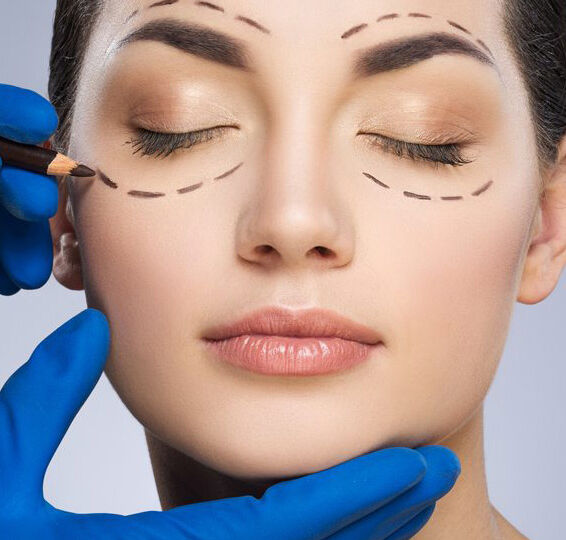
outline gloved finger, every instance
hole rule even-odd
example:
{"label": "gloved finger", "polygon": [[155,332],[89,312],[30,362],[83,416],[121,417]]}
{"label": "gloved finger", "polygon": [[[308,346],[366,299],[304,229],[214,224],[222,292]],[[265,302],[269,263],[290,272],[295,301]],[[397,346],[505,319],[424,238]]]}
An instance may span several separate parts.
{"label": "gloved finger", "polygon": [[87,516],[67,515],[75,531],[79,521],[81,533],[87,533],[85,538],[94,538],[103,533],[105,538],[120,538],[126,529],[130,538],[165,538],[172,540],[189,538],[196,540],[247,540],[251,538],[275,540],[325,538],[334,531],[374,511],[417,484],[424,476],[427,466],[423,456],[412,449],[402,447],[386,449],[363,455],[325,470],[270,486],[259,500],[252,496],[233,497],[182,506],[163,512],[147,512],[126,516],[127,521],[106,513]]}
{"label": "gloved finger", "polygon": [[16,218],[0,205],[0,265],[13,283],[22,289],[37,289],[44,285],[49,278],[53,265],[53,249],[51,232],[47,219],[35,222],[23,221]]}
{"label": "gloved finger", "polygon": [[434,503],[420,512],[412,519],[392,534],[393,535],[388,536],[386,540],[407,540],[414,537],[418,531],[420,531],[428,521],[433,514],[436,504]]}
{"label": "gloved finger", "polygon": [[[246,540],[250,538],[289,539],[300,540],[304,539],[323,538],[376,510],[415,485],[423,478],[426,470],[426,463],[422,455],[409,448],[398,447],[381,450],[363,455],[325,470],[276,484],[267,489],[259,500],[251,495],[210,501],[178,507],[165,512],[172,530],[180,530],[188,537],[198,539]],[[153,526],[151,520],[160,519],[148,513],[130,517],[147,527]]]}
{"label": "gloved finger", "polygon": [[17,293],[21,289],[13,283],[9,277],[4,271],[0,264],[0,295],[7,296],[11,296]]}
{"label": "gloved finger", "polygon": [[51,217],[57,212],[58,204],[58,188],[56,180],[52,177],[11,167],[4,167],[0,172],[0,203],[15,217],[21,220],[34,221]]}
{"label": "gloved finger", "polygon": [[42,497],[43,477],[48,464],[72,420],[94,387],[102,372],[109,346],[109,328],[105,315],[94,309],[86,309],[55,330],[36,347],[28,361],[11,375],[0,392],[0,429],[3,451],[0,463],[0,476],[2,480],[2,490],[17,499],[17,493],[24,493],[27,501],[36,496]]}
{"label": "gloved finger", "polygon": [[453,486],[461,470],[459,461],[455,453],[448,448],[440,445],[430,445],[415,449],[422,454],[427,463],[426,475],[417,485],[370,515],[348,526],[330,537],[331,540],[356,540],[360,538],[375,539],[384,539],[414,517],[425,508],[446,494]]}
{"label": "gloved finger", "polygon": [[58,124],[58,119],[56,111],[52,104],[36,92],[27,89],[9,85],[0,84],[0,136],[19,142],[27,144],[38,144],[47,140],[56,129]]}

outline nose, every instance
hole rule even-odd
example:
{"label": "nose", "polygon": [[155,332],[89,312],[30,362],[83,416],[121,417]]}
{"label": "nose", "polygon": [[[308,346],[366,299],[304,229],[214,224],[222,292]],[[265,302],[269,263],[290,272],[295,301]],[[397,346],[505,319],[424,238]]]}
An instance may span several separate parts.
{"label": "nose", "polygon": [[253,198],[240,216],[237,231],[237,255],[248,261],[268,267],[279,266],[294,267],[338,267],[346,265],[353,257],[355,235],[350,212],[344,200],[337,197],[336,182],[340,180],[330,166],[328,132],[314,103],[296,96],[288,101],[285,114],[279,115],[279,121],[272,123],[258,168],[261,172]]}

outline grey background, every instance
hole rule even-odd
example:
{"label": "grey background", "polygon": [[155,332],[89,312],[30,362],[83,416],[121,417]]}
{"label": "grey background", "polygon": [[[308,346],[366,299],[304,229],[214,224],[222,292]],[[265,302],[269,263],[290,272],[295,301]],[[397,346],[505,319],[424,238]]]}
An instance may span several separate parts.
{"label": "grey background", "polygon": [[[562,512],[565,504],[566,473],[563,462],[566,445],[566,428],[563,420],[566,407],[565,381],[566,377],[565,341],[566,288],[563,277],[554,292],[544,301],[534,306],[516,305],[505,353],[485,402],[486,466],[490,498],[495,507],[520,530],[533,540],[565,537]],[[104,375],[71,426],[48,470],[45,483],[45,497],[56,506],[74,512],[109,512],[125,514],[159,508],[158,501],[142,428],[123,405]],[[0,297],[0,385],[26,360],[39,342],[61,324],[86,307],[84,293],[65,290],[53,277],[39,291],[22,291],[12,297]],[[48,60],[55,0],[0,0],[0,82],[30,88],[47,97]]]}

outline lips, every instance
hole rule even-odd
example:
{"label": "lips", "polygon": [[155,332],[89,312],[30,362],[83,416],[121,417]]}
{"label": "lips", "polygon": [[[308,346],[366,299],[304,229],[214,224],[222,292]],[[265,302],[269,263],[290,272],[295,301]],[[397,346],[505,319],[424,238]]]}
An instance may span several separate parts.
{"label": "lips", "polygon": [[275,375],[315,375],[348,369],[366,360],[371,352],[382,344],[381,336],[372,329],[329,310],[313,309],[294,311],[276,307],[271,307],[253,312],[236,321],[208,329],[202,337],[218,358],[235,366],[259,373]]}
{"label": "lips", "polygon": [[226,339],[240,335],[261,334],[295,337],[334,337],[374,345],[381,341],[381,336],[371,328],[355,322],[330,310],[320,309],[309,309],[294,311],[276,307],[257,310],[234,322],[209,328],[204,334],[204,339],[215,340]]}

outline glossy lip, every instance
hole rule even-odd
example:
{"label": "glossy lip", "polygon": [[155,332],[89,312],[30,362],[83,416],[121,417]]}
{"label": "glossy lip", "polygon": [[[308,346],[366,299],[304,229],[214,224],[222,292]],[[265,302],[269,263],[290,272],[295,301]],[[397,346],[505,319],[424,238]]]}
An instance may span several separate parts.
{"label": "glossy lip", "polygon": [[222,340],[237,336],[255,334],[297,337],[335,337],[371,345],[376,345],[382,341],[381,336],[372,329],[327,309],[314,308],[301,310],[292,310],[274,306],[253,311],[237,321],[212,327],[206,330],[203,335],[203,339],[210,341]]}

